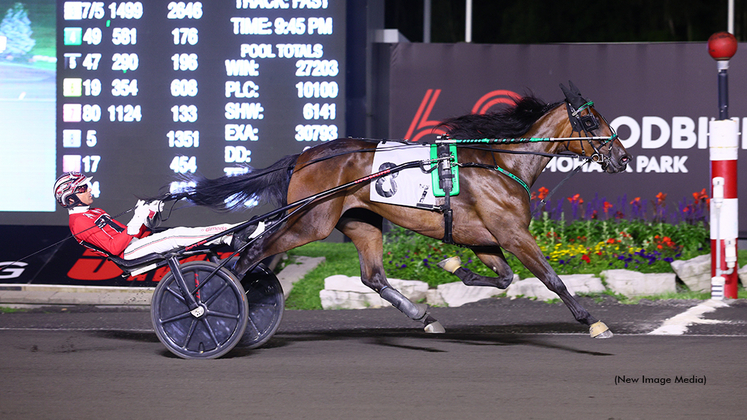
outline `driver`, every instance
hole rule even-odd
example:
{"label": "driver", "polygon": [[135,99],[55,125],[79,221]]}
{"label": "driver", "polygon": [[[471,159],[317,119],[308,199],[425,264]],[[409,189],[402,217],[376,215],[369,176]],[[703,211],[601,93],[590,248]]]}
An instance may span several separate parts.
{"label": "driver", "polygon": [[[206,227],[178,227],[150,235],[153,218],[163,207],[163,202],[157,201],[146,203],[140,199],[135,206],[133,218],[126,226],[114,220],[103,209],[90,207],[93,202],[91,178],[77,172],[69,172],[60,176],[55,182],[54,193],[56,201],[69,212],[69,226],[74,237],[81,244],[89,243],[113,255],[129,260],[138,258],[153,253],[162,253],[193,244],[203,239],[226,230],[235,225],[223,224]],[[216,245],[222,243],[233,246],[241,245],[234,243],[234,235],[228,234],[205,244]]]}

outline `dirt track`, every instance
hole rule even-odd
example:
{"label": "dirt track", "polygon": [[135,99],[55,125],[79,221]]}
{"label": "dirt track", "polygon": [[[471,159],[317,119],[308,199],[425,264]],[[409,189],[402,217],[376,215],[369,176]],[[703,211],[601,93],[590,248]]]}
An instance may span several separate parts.
{"label": "dirt track", "polygon": [[[187,361],[172,357],[149,329],[148,312],[117,312],[80,308],[59,313],[0,314],[0,377],[0,415],[3,419],[142,418],[363,418],[407,418],[442,419],[467,418],[653,418],[662,419],[743,418],[747,402],[738,395],[747,373],[747,367],[740,356],[747,343],[747,335],[716,336],[701,332],[676,337],[644,335],[660,321],[686,309],[690,303],[627,305],[585,303],[591,312],[604,319],[618,334],[611,340],[592,340],[575,324],[564,306],[525,301],[478,303],[465,308],[439,309],[434,311],[447,328],[447,335],[431,336],[420,333],[411,322],[392,309],[352,311],[287,311],[281,329],[265,348],[252,351],[237,349],[221,360]],[[715,320],[725,313],[735,331],[744,333],[742,304],[713,315]]]}

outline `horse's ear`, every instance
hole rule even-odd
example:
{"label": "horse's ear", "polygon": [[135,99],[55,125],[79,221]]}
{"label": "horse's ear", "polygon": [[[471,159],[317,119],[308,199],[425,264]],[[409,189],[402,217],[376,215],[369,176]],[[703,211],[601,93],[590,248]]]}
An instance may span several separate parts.
{"label": "horse's ear", "polygon": [[569,80],[569,86],[571,90],[572,93],[580,97],[582,96],[578,88]]}
{"label": "horse's ear", "polygon": [[582,106],[586,103],[586,100],[582,97],[580,92],[576,86],[569,80],[569,85],[570,89],[567,89],[561,82],[560,87],[564,94],[567,102],[576,109],[580,108]]}
{"label": "horse's ear", "polygon": [[561,82],[560,86],[560,90],[564,91],[563,92],[563,95],[565,95],[565,100],[569,102],[567,103],[573,104],[574,99],[576,96],[566,87]]}
{"label": "horse's ear", "polygon": [[573,96],[569,90],[561,83],[559,85],[567,101],[569,102],[572,100]]}

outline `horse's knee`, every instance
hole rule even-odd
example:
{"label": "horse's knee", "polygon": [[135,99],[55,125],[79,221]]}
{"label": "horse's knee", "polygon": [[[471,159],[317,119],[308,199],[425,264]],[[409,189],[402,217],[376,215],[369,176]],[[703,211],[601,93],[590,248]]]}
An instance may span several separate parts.
{"label": "horse's knee", "polygon": [[366,276],[362,268],[361,279],[362,283],[369,288],[379,293],[385,288],[390,286],[383,272],[376,270],[370,275]]}
{"label": "horse's knee", "polygon": [[546,285],[547,288],[560,296],[568,295],[570,294],[566,286],[560,278],[555,275],[547,280]]}

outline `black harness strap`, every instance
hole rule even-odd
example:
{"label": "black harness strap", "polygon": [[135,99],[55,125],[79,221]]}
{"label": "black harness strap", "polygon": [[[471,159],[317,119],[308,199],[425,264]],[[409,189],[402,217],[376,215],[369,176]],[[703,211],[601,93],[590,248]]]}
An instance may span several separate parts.
{"label": "black harness strap", "polygon": [[438,168],[439,184],[445,194],[444,199],[444,203],[441,208],[444,215],[444,236],[442,240],[444,243],[453,244],[452,230],[453,220],[453,211],[450,205],[450,198],[453,187],[453,176],[451,168],[451,153],[449,145],[441,143],[437,145]]}

